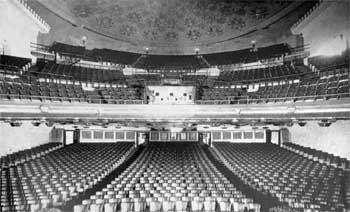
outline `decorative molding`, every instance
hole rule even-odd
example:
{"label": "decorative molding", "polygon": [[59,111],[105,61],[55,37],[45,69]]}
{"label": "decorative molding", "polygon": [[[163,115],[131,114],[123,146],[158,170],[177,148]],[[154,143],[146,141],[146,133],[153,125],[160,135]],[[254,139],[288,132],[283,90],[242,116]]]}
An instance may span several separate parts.
{"label": "decorative molding", "polygon": [[45,102],[45,105],[41,102],[19,101],[8,101],[4,100],[0,101],[0,116],[4,121],[6,118],[23,119],[36,119],[40,118],[57,119],[72,119],[76,118],[83,119],[104,119],[138,121],[155,122],[167,121],[180,122],[192,121],[199,122],[210,122],[214,120],[231,121],[234,119],[259,120],[267,120],[295,119],[312,120],[329,118],[340,119],[350,119],[350,99],[333,100],[297,103],[289,103],[234,105],[154,105],[107,105],[79,103],[55,103]]}
{"label": "decorative molding", "polygon": [[298,20],[291,28],[292,33],[296,35],[302,33],[302,31],[312,20],[318,16],[327,8],[332,4],[332,1],[320,0],[319,1],[316,5],[315,5]]}
{"label": "decorative molding", "polygon": [[11,2],[12,2],[24,11],[27,15],[33,19],[35,23],[39,26],[41,34],[42,33],[49,33],[49,32],[51,28],[49,24],[42,18],[27,4],[27,0],[11,0]]}

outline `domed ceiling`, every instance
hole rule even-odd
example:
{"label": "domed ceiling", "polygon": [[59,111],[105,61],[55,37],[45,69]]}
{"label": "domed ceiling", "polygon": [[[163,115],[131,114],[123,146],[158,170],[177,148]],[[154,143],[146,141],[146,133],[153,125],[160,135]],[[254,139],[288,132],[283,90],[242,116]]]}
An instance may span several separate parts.
{"label": "domed ceiling", "polygon": [[219,39],[238,36],[243,34],[250,30],[261,22],[268,21],[273,16],[289,5],[289,1],[264,0],[254,1],[214,0],[55,0],[66,14],[71,14],[77,23],[103,34],[127,41],[147,45],[152,43],[156,43],[162,45],[171,45],[178,42],[191,44],[215,41]]}

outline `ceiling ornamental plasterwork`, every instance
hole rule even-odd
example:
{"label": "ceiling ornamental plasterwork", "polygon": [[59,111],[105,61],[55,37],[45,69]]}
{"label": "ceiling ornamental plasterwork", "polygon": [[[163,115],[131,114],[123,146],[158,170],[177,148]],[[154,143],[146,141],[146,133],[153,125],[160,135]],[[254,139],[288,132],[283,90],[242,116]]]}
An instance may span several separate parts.
{"label": "ceiling ornamental plasterwork", "polygon": [[212,42],[228,37],[233,37],[241,35],[251,30],[260,23],[265,22],[288,6],[291,2],[287,1],[264,0],[258,1],[204,0],[118,0],[57,0],[57,4],[73,17],[77,23],[91,29],[110,36],[135,43],[151,44],[155,43],[167,46],[175,46],[179,44],[186,44],[193,45],[197,43]]}

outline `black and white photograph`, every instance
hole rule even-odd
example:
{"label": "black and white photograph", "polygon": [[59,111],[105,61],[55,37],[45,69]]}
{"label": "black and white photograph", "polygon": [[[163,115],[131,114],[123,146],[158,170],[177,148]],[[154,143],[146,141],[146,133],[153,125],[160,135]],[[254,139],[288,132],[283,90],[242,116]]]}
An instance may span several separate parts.
{"label": "black and white photograph", "polygon": [[0,212],[350,212],[350,0],[0,0]]}

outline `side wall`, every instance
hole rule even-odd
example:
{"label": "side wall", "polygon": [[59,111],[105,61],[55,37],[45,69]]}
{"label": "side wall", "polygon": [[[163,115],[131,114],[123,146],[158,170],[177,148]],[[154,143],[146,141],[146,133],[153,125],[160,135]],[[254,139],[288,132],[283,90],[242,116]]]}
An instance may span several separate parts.
{"label": "side wall", "polygon": [[26,149],[50,142],[50,132],[53,127],[48,127],[44,124],[42,124],[38,127],[34,127],[30,122],[25,122],[19,127],[11,127],[8,123],[0,122],[0,156],[8,154],[21,150]]}
{"label": "side wall", "polygon": [[30,43],[32,42],[37,43],[37,37],[39,32],[39,28],[35,22],[20,8],[14,2],[15,0],[0,0],[0,50],[2,55],[3,52],[6,54],[15,56],[31,58],[33,57],[30,52],[31,50]]}
{"label": "side wall", "polygon": [[305,127],[301,127],[296,124],[288,128],[290,132],[291,136],[291,142],[323,151],[339,156],[344,157],[350,159],[350,121],[337,121],[327,128],[318,126],[317,122],[308,122]]}
{"label": "side wall", "polygon": [[310,45],[310,52],[311,56],[322,55],[330,55],[339,54],[346,49],[346,40],[350,40],[350,29],[349,31],[350,23],[350,14],[349,12],[350,2],[346,1],[325,1],[309,17],[304,20],[304,25],[300,27],[299,32],[303,34],[304,38],[304,43]]}

